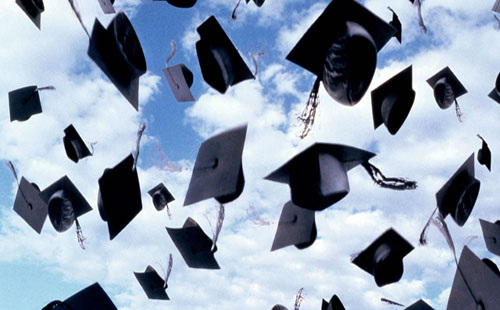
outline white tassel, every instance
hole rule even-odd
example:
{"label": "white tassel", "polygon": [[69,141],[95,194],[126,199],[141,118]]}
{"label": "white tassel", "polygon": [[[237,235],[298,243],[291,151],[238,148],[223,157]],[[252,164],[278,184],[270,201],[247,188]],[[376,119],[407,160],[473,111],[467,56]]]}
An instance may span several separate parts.
{"label": "white tassel", "polygon": [[143,122],[140,123],[139,129],[137,133],[136,148],[134,159],[133,170],[136,170],[136,167],[139,155],[140,143],[142,136],[146,128],[146,124]]}

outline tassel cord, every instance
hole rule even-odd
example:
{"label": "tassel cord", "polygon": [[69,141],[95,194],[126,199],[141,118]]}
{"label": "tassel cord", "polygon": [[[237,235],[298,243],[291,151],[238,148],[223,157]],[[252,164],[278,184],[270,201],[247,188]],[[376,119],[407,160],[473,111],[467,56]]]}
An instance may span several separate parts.
{"label": "tassel cord", "polygon": [[381,300],[381,302],[388,303],[386,304],[394,305],[402,307],[406,307],[404,305],[393,301],[382,297]]}
{"label": "tassel cord", "polygon": [[10,161],[9,161],[5,163],[6,165],[12,173],[15,179],[18,189],[20,192],[23,199],[32,211],[33,207],[32,204],[29,202],[20,186],[20,183],[19,183],[17,174],[14,166],[12,162]]}
{"label": "tassel cord", "polygon": [[171,43],[172,51],[171,53],[166,60],[166,65],[168,66],[169,61],[173,58],[176,53],[176,44],[174,40],[172,40]]}
{"label": "tassel cord", "polygon": [[76,2],[76,0],[68,0],[70,4],[71,7],[80,23],[88,37],[90,38],[90,35],[88,31],[83,22],[78,6]]}
{"label": "tassel cord", "polygon": [[85,250],[85,246],[84,242],[86,239],[83,235],[82,229],[77,218],[75,217],[76,230],[77,238],[79,244],[82,249]]}
{"label": "tassel cord", "polygon": [[381,187],[396,190],[412,190],[417,188],[417,182],[409,180],[402,178],[391,177],[387,177],[376,167],[368,162],[362,163],[362,165],[368,173],[374,182]]}
{"label": "tassel cord", "polygon": [[304,289],[305,288],[300,288],[297,293],[295,299],[294,306],[294,310],[299,310],[302,302],[304,298],[302,294]]}
{"label": "tassel cord", "polygon": [[302,112],[298,117],[298,120],[302,123],[304,127],[299,137],[303,139],[308,135],[311,130],[315,120],[316,111],[319,104],[319,92],[320,80],[318,76],[315,81],[312,89],[309,95],[309,98],[307,102],[306,106]]}
{"label": "tassel cord", "polygon": [[137,133],[136,148],[134,156],[133,170],[135,171],[136,169],[138,159],[140,151],[140,142],[143,134],[146,128],[146,124],[143,122],[140,123],[139,129]]}
{"label": "tassel cord", "polygon": [[238,1],[232,12],[231,18],[234,20],[238,18],[237,17],[236,12],[240,4],[241,0],[238,0]]}
{"label": "tassel cord", "polygon": [[424,23],[423,18],[421,12],[421,4],[420,0],[416,0],[415,2],[416,2],[418,14],[419,24],[422,29],[425,35],[427,33],[427,29]]}

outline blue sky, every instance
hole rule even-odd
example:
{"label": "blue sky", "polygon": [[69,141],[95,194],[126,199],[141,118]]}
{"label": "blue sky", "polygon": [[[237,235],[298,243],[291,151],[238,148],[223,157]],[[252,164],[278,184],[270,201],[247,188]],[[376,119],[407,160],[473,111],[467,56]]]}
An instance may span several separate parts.
{"label": "blue sky", "polygon": [[[428,247],[417,246],[419,233],[435,207],[435,193],[479,145],[478,132],[486,139],[493,153],[492,173],[476,162],[476,177],[481,180],[481,192],[469,221],[460,229],[449,217],[447,221],[459,252],[470,235],[480,237],[468,244],[478,256],[500,261],[485,249],[478,218],[494,222],[500,218],[497,205],[496,152],[500,147],[498,105],[488,97],[500,68],[496,51],[500,49],[497,26],[490,9],[495,1],[436,0],[423,2],[422,11],[429,32],[425,35],[418,26],[416,8],[407,0],[367,0],[364,5],[388,22],[393,14],[385,7],[390,6],[397,12],[403,25],[403,45],[392,38],[379,54],[377,70],[367,93],[356,106],[346,107],[337,103],[321,88],[317,120],[308,138],[299,140],[296,116],[302,111],[315,78],[310,73],[284,59],[286,55],[329,1],[287,0],[267,0],[261,8],[242,0],[236,21],[231,19],[234,0],[201,0],[191,9],[178,9],[162,1],[116,0],[116,9],[126,11],[141,41],[149,71],[141,80],[139,113],[135,111],[87,56],[88,39],[66,1],[46,1],[40,32],[12,0],[0,3],[5,26],[0,28],[0,58],[0,92],[5,93],[0,102],[0,161],[13,161],[19,174],[44,188],[67,173],[95,210],[81,217],[80,223],[88,241],[86,251],[79,249],[73,228],[64,233],[56,233],[48,220],[40,236],[11,210],[17,189],[9,169],[0,169],[0,194],[2,198],[0,217],[0,309],[40,309],[53,299],[64,299],[98,280],[121,310],[144,309],[269,309],[278,302],[292,309],[296,291],[304,286],[302,309],[320,309],[321,299],[337,294],[347,309],[388,309],[379,301],[381,296],[408,305],[422,297],[437,309],[445,309],[455,268],[445,241],[434,228],[430,230]],[[343,143],[377,152],[372,162],[388,175],[411,177],[420,183],[417,191],[395,192],[376,187],[360,167],[348,172],[351,192],[345,199],[316,215],[318,238],[310,248],[300,251],[292,247],[269,252],[282,207],[290,198],[287,186],[262,179],[313,142]],[[244,194],[226,206],[226,218],[218,244],[217,259],[222,269],[218,271],[189,269],[165,231],[165,227],[180,227],[188,216],[193,217],[210,236],[209,218],[214,223],[217,203],[212,199],[182,208],[198,147],[206,138],[246,122],[249,128],[242,158],[246,181]],[[142,120],[147,124],[138,164],[144,209],[114,241],[108,241],[107,227],[97,213],[97,181],[105,168],[113,167],[135,149],[135,135]],[[253,72],[253,65],[248,52],[265,52],[259,59],[259,73],[256,80],[243,82],[220,95],[203,81],[193,44],[199,39],[195,28],[211,15],[215,15]],[[350,255],[361,250],[391,226],[417,248],[405,258],[405,272],[400,282],[378,289],[372,277],[350,263]],[[417,94],[413,109],[398,134],[392,137],[383,126],[373,131],[370,91],[413,63],[413,88]],[[454,108],[440,111],[425,80],[448,65],[469,91],[459,99],[465,122],[456,120]],[[56,86],[56,91],[41,92],[43,112],[24,122],[9,122],[7,92],[31,84]],[[177,53],[170,64],[185,63],[194,74],[193,103],[176,103],[161,70],[171,50],[170,40],[177,42]],[[151,265],[158,270],[166,267],[169,252],[173,254],[174,264],[168,290],[171,302],[149,301],[132,274]],[[75,164],[66,158],[62,144],[63,129],[72,122],[87,143],[97,141],[95,155]],[[162,181],[177,199],[170,206],[173,218],[155,210],[146,191]],[[105,27],[113,16],[103,14],[97,1],[78,1],[86,28],[90,29],[96,16]],[[257,225],[253,207],[269,225]],[[172,165],[168,168],[161,159],[158,146]]]}

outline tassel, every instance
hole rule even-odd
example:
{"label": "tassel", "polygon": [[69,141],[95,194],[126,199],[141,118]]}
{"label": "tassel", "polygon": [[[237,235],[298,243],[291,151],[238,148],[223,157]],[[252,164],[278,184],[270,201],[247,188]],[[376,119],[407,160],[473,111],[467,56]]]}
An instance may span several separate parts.
{"label": "tassel", "polygon": [[84,251],[85,249],[84,241],[87,239],[83,236],[82,230],[77,218],[75,218],[76,227],[76,231],[78,242],[80,246]]}
{"label": "tassel", "polygon": [[269,226],[271,223],[262,218],[256,208],[253,203],[250,203],[248,208],[246,210],[248,217],[253,218],[252,222],[257,225],[262,226]]}
{"label": "tassel", "polygon": [[455,248],[454,243],[443,216],[442,216],[441,212],[437,212],[436,216],[432,218],[432,222],[439,230],[443,235],[444,236],[453,255],[455,261],[458,266],[458,261],[457,261]]}
{"label": "tassel", "polygon": [[395,190],[411,190],[416,189],[417,185],[416,181],[407,180],[403,178],[390,177],[386,177],[380,170],[369,162],[362,163],[362,165],[369,174],[374,182],[380,186],[380,187],[387,188]]}
{"label": "tassel", "polygon": [[167,214],[170,220],[172,219],[171,214],[171,212],[169,208],[168,204],[166,205],[167,213]]}
{"label": "tassel", "polygon": [[238,0],[238,1],[235,7],[232,12],[232,18],[233,20],[237,19],[236,12],[238,7],[239,7],[241,0]]}
{"label": "tassel", "polygon": [[173,58],[176,52],[176,44],[174,40],[171,41],[172,50],[171,54],[169,56],[166,61],[166,65],[168,66],[169,61]]}
{"label": "tassel", "polygon": [[394,305],[398,306],[405,307],[404,305],[390,300],[382,297],[381,300],[381,302],[388,303],[386,304]]}
{"label": "tassel", "polygon": [[223,220],[224,222],[225,212],[225,208],[223,204],[220,204],[218,212],[217,222],[216,225],[215,230],[213,233],[213,242],[212,251],[215,252],[216,250],[216,243],[217,241],[222,228]]}
{"label": "tassel", "polygon": [[9,161],[4,164],[9,168],[9,169],[12,173],[14,177],[19,190],[24,200],[31,210],[33,209],[33,207],[31,203],[29,202],[24,193],[20,187],[16,170],[12,162],[10,161]]}
{"label": "tassel", "polygon": [[167,270],[164,281],[164,288],[165,290],[168,286],[167,283],[172,270],[173,264],[173,257],[171,253],[169,255],[169,260]]}
{"label": "tassel", "polygon": [[438,209],[437,207],[436,207],[428,220],[425,225],[420,235],[419,239],[419,243],[421,246],[425,246],[427,243],[427,233],[431,223],[431,220]]}
{"label": "tassel", "polygon": [[454,100],[455,104],[456,115],[459,121],[462,122],[463,122],[462,118],[463,114],[460,109],[460,108],[456,99]]}
{"label": "tassel", "polygon": [[300,116],[298,116],[298,120],[302,122],[304,126],[302,132],[299,136],[302,140],[306,137],[312,128],[314,123],[315,119],[316,110],[319,104],[319,93],[320,79],[318,76],[315,81],[312,89],[309,95],[309,100],[308,98],[307,104],[305,108],[302,112]]}
{"label": "tassel", "polygon": [[91,151],[91,155],[94,155],[94,147],[98,142],[96,141],[94,142],[90,142]]}
{"label": "tassel", "polygon": [[477,235],[471,235],[470,237],[469,235],[464,243],[464,245],[470,246],[469,245],[471,242],[475,240],[479,238],[478,237]]}
{"label": "tassel", "polygon": [[299,310],[300,308],[301,303],[304,298],[302,294],[304,288],[300,288],[297,293],[295,299],[294,306],[294,310]]}
{"label": "tassel", "polygon": [[68,0],[71,6],[71,7],[80,23],[88,37],[90,38],[89,32],[88,31],[83,22],[76,0]]}
{"label": "tassel", "polygon": [[255,69],[253,76],[257,76],[258,70],[258,61],[257,61],[260,56],[264,55],[264,52],[260,51],[262,52],[253,52],[249,53],[253,62]]}
{"label": "tassel", "polygon": [[143,134],[146,128],[146,124],[143,122],[141,122],[140,126],[139,124],[139,129],[137,133],[136,148],[134,159],[133,170],[136,170],[136,167],[138,159],[140,146],[140,142]]}
{"label": "tassel", "polygon": [[415,2],[416,2],[418,13],[419,24],[422,29],[425,35],[427,33],[427,29],[424,23],[421,12],[421,5],[420,0],[416,0]]}

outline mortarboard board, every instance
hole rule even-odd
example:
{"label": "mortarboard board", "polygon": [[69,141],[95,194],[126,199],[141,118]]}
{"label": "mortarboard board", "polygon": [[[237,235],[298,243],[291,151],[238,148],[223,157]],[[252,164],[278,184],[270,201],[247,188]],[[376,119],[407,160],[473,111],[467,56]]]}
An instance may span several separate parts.
{"label": "mortarboard board", "polygon": [[396,134],[406,119],[413,105],[415,97],[415,92],[412,88],[412,67],[411,65],[388,80],[380,86],[371,92],[373,120],[375,129],[379,127],[383,123],[385,124],[388,130],[392,135]]}
{"label": "mortarboard board", "polygon": [[164,74],[171,89],[175,97],[178,102],[188,102],[195,101],[190,89],[193,83],[193,73],[183,64],[178,64],[163,69]]}
{"label": "mortarboard board", "polygon": [[40,234],[48,213],[48,207],[45,201],[41,199],[39,195],[40,191],[38,187],[35,183],[31,183],[22,176],[21,179],[15,200],[13,210],[22,218],[39,234]]}
{"label": "mortarboard board", "polygon": [[148,265],[144,273],[140,273],[134,272],[135,276],[148,297],[149,299],[170,300],[170,299],[165,290],[168,286],[164,279],[160,277],[154,268]]}
{"label": "mortarboard board", "polygon": [[441,109],[446,109],[450,107],[457,98],[467,93],[467,91],[455,75],[448,66],[447,66],[427,80],[427,82],[434,90],[434,96],[436,101],[438,105]]}
{"label": "mortarboard board", "polygon": [[374,276],[377,286],[381,287],[385,285],[399,281],[403,273],[403,258],[415,248],[393,229],[391,227],[364,250],[357,255],[351,262]]}
{"label": "mortarboard board", "polygon": [[500,13],[500,0],[496,0],[492,8],[492,11],[499,13]]}
{"label": "mortarboard board", "polygon": [[500,302],[500,277],[482,261],[466,246],[464,246],[460,258],[455,275],[447,305],[447,310],[477,309],[479,310],[498,309]]}
{"label": "mortarboard board", "polygon": [[196,221],[189,217],[185,222],[182,228],[172,228],[166,227],[167,231],[175,245],[181,254],[187,265],[191,268],[220,269],[219,265],[215,259],[214,254],[217,249],[216,245],[212,251],[213,242],[203,231]]}
{"label": "mortarboard board", "polygon": [[215,17],[211,16],[196,29],[200,36],[200,40],[196,42],[196,49],[202,75],[205,81],[212,87],[221,93],[225,93],[228,87],[236,84],[242,81],[255,78],[243,60],[235,47],[220,25]]}
{"label": "mortarboard board", "polygon": [[192,175],[183,206],[189,205],[208,198],[214,198],[221,203],[227,203],[239,197],[244,187],[244,179],[242,163],[242,155],[247,129],[246,124],[213,136],[202,143],[198,152]]}
{"label": "mortarboard board", "polygon": [[286,307],[280,304],[277,304],[273,306],[271,310],[289,310]]}
{"label": "mortarboard board", "polygon": [[474,177],[474,152],[469,157],[436,194],[437,205],[441,214],[445,217],[450,214],[458,226],[463,226],[467,220],[473,208],[480,190],[480,181]]}
{"label": "mortarboard board", "polygon": [[406,308],[404,309],[407,310],[435,310],[427,304],[424,300],[421,299]]}
{"label": "mortarboard board", "polygon": [[482,141],[482,146],[477,155],[478,162],[482,165],[486,166],[489,171],[491,171],[491,152],[485,140],[479,135],[478,136]]}
{"label": "mortarboard board", "polygon": [[89,43],[88,56],[92,59],[136,110],[138,110],[139,77],[148,71],[143,51],[135,30],[127,17],[123,12],[119,12],[112,20],[106,30],[96,18],[93,28]]}
{"label": "mortarboard board", "polygon": [[492,253],[496,255],[500,256],[500,221],[496,221],[495,223],[491,223],[482,219],[479,219],[487,249]]}
{"label": "mortarboard board", "polygon": [[111,169],[105,169],[102,176],[98,179],[99,187],[98,208],[102,219],[107,222],[111,241],[125,228],[142,209],[141,193],[137,170],[133,168],[134,164],[134,156],[131,154]]}
{"label": "mortarboard board", "polygon": [[393,14],[391,22],[388,23],[393,26],[397,31],[394,35],[400,44],[402,43],[402,25],[397,15],[392,8],[388,7],[388,8]]}
{"label": "mortarboard board", "polygon": [[328,303],[326,300],[322,299],[322,303],[321,310],[345,310],[345,309],[342,303],[338,297],[337,295],[333,295]]}
{"label": "mortarboard board", "polygon": [[[495,83],[495,87],[494,88],[488,95],[491,99],[495,100],[496,102],[500,104],[500,72],[497,76]],[[500,0],[496,2],[500,4]]]}
{"label": "mortarboard board", "polygon": [[118,310],[109,297],[100,285],[100,284],[96,282],[65,300],[64,302],[58,301],[54,301],[50,303],[45,307],[41,310],[111,310]]}
{"label": "mortarboard board", "polygon": [[289,201],[284,206],[279,221],[275,237],[270,251],[272,251],[291,245],[295,245],[297,248],[302,249],[306,248],[313,244],[316,238],[317,234],[314,211],[299,207],[293,204],[293,202]]}
{"label": "mortarboard board", "polygon": [[72,124],[71,124],[64,130],[65,134],[63,142],[67,156],[76,163],[81,159],[88,156],[93,155],[89,150],[80,136]]}
{"label": "mortarboard board", "polygon": [[172,195],[164,185],[163,183],[160,183],[148,192],[148,194],[152,197],[155,208],[159,211],[163,210],[167,204],[175,199]]}
{"label": "mortarboard board", "polygon": [[112,14],[116,13],[114,8],[113,5],[115,0],[98,0],[99,3],[102,9],[105,14]]}
{"label": "mortarboard board", "polygon": [[37,27],[39,30],[41,27],[41,14],[44,10],[44,5],[43,0],[16,0],[16,2],[19,6],[27,15]]}
{"label": "mortarboard board", "polygon": [[41,103],[38,91],[37,86],[33,85],[17,89],[9,92],[9,100],[10,120],[11,122],[15,120],[22,121],[28,120],[32,115],[42,113]]}

